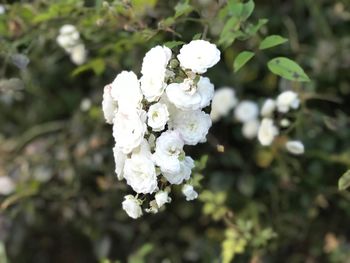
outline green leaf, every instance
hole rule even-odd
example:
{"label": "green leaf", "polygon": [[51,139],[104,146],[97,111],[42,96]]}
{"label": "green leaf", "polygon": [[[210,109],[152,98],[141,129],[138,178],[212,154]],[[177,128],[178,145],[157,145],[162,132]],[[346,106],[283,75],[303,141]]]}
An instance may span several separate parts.
{"label": "green leaf", "polygon": [[95,74],[96,75],[100,75],[104,72],[105,68],[105,63],[103,59],[99,58],[92,60],[86,64],[83,65],[76,68],[72,73],[72,75],[73,77],[78,75],[84,72],[89,70],[93,70]]}
{"label": "green leaf", "polygon": [[280,45],[288,41],[288,39],[281,37],[283,36],[277,35],[270,35],[272,36],[268,36],[264,39],[262,41],[259,46],[260,51],[261,50],[270,48],[275,46]]}
{"label": "green leaf", "polygon": [[194,35],[192,39],[195,40],[201,39],[202,35],[201,33],[196,33],[198,34]]}
{"label": "green leaf", "polygon": [[186,15],[192,12],[193,11],[193,7],[190,5],[188,0],[185,1],[181,3],[178,3],[175,7],[175,13],[174,17],[175,19],[183,15]]}
{"label": "green leaf", "polygon": [[311,80],[309,78],[304,71],[297,63],[290,59],[283,57],[278,57],[269,61],[267,65],[270,71],[275,74],[289,80],[303,82],[307,82]]}
{"label": "green leaf", "polygon": [[338,188],[341,192],[342,191],[350,187],[350,170],[348,170],[348,171],[344,173],[341,177],[338,182]]}
{"label": "green leaf", "polygon": [[254,2],[253,0],[249,0],[247,3],[243,4],[243,8],[241,14],[241,18],[242,20],[246,20],[250,17],[254,10],[255,6]]}
{"label": "green leaf", "polygon": [[238,54],[234,61],[233,68],[234,68],[234,72],[236,72],[246,64],[250,59],[254,57],[255,54],[253,52],[247,51],[242,51],[242,52]]}
{"label": "green leaf", "polygon": [[164,43],[165,46],[171,49],[177,46],[184,44],[186,42],[180,41],[171,41]]}

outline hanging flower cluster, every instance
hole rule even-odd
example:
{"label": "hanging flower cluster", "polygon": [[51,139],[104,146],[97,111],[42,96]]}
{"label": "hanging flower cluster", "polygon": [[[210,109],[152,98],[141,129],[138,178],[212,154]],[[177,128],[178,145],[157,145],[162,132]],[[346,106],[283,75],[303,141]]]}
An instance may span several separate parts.
{"label": "hanging flower cluster", "polygon": [[142,207],[148,194],[152,196],[146,212],[156,213],[163,206],[171,201],[170,197],[171,185],[183,185],[182,192],[188,201],[195,199],[198,195],[189,181],[194,164],[193,159],[184,152],[184,145],[194,145],[205,142],[207,133],[212,124],[210,116],[202,110],[209,106],[214,94],[214,86],[207,77],[200,76],[220,60],[220,52],[215,45],[203,40],[195,40],[182,46],[178,55],[174,55],[170,49],[164,46],[157,46],[148,51],[143,59],[140,80],[133,71],[122,71],[111,84],[107,85],[104,89],[102,106],[106,122],[113,125],[113,134],[116,144],[113,150],[116,167],[115,171],[119,180],[125,179],[127,183],[136,192],[136,196],[127,195],[122,205],[124,209],[131,218],[139,218],[143,213]]}
{"label": "hanging flower cluster", "polygon": [[80,38],[80,34],[76,27],[74,25],[66,24],[60,28],[60,30],[59,34],[56,39],[57,43],[69,54],[72,61],[74,63],[77,65],[81,65],[81,64],[85,63],[87,54],[85,47]]}

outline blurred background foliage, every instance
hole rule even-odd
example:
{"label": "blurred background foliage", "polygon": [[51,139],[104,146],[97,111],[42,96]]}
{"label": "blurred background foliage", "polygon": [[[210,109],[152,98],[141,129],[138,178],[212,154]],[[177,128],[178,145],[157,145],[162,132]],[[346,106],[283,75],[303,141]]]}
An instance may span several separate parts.
{"label": "blurred background foliage", "polygon": [[[238,22],[233,19],[229,8],[233,1],[195,0],[190,1],[124,0],[105,1],[97,0],[52,0],[14,1],[6,0],[1,2],[5,9],[0,18],[0,175],[10,180],[0,191],[0,262],[30,263],[53,262],[115,263],[120,262],[305,262],[350,262],[350,192],[338,190],[338,179],[350,166],[350,108],[347,104],[350,100],[350,4],[348,0],[268,0],[256,1],[254,11],[248,22],[243,19]],[[113,143],[110,126],[104,124],[100,105],[104,86],[113,80],[117,73],[123,69],[139,71],[144,53],[153,46],[167,42],[175,48],[179,41],[188,42],[194,38],[204,37],[218,44],[222,51],[222,61],[207,74],[217,88],[224,85],[234,87],[239,98],[261,102],[267,97],[274,97],[287,87],[293,87],[303,97],[303,103],[293,135],[302,140],[307,148],[304,156],[296,157],[287,154],[281,146],[287,138],[282,136],[279,142],[268,148],[243,138],[240,125],[229,116],[212,127],[207,144],[191,148],[191,155],[198,160],[195,175],[196,186],[202,188],[199,201],[186,203],[178,190],[166,211],[155,215],[149,215],[135,221],[128,218],[121,208],[122,197],[131,190],[115,179],[112,151]],[[56,42],[59,29],[63,24],[72,24],[77,27],[88,52],[87,62],[80,66],[75,66]],[[283,80],[267,71],[266,62],[276,56],[286,56],[295,60],[305,69],[312,81],[305,84]],[[261,53],[256,47],[264,36],[279,34],[289,39],[288,43]],[[236,74],[233,70],[233,62],[238,53],[244,50],[256,51],[256,56]]]}

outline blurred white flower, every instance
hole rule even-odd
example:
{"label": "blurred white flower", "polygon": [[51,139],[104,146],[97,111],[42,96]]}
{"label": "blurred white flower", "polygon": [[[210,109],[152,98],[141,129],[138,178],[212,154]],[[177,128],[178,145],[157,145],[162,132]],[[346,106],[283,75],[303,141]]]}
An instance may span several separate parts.
{"label": "blurred white flower", "polygon": [[291,109],[296,109],[299,107],[300,103],[300,101],[298,97],[298,94],[292,91],[286,91],[282,93],[277,97],[276,103],[278,111],[282,113],[286,113]]}
{"label": "blurred white flower", "polygon": [[141,202],[133,196],[132,195],[128,195],[124,197],[124,201],[122,202],[122,206],[123,210],[125,210],[128,215],[129,216],[134,219],[136,219],[142,216],[142,210],[140,204]]}
{"label": "blurred white flower", "polygon": [[162,103],[158,103],[151,105],[149,109],[147,114],[148,118],[148,125],[153,129],[151,130],[156,131],[158,132],[164,130],[166,124],[169,119],[169,113],[166,105]]}
{"label": "blurred white flower", "polygon": [[214,96],[212,102],[212,104],[210,116],[213,122],[217,121],[221,118],[227,115],[228,115],[229,111],[235,107],[237,103],[237,99],[235,95],[235,90],[234,92],[233,88],[227,87],[223,87],[214,92]]}
{"label": "blurred white flower", "polygon": [[261,109],[261,116],[264,117],[272,117],[273,113],[275,110],[276,106],[276,102],[272,99],[268,98],[269,99],[266,99]]}
{"label": "blurred white flower", "polygon": [[234,113],[235,118],[239,121],[243,123],[246,122],[256,119],[258,117],[259,111],[258,105],[254,102],[249,100],[242,100],[236,107]]}
{"label": "blurred white flower", "polygon": [[103,112],[104,116],[105,119],[108,124],[113,124],[113,120],[118,108],[117,100],[116,102],[112,97],[111,92],[112,86],[110,85],[106,85],[104,88],[103,98],[102,105]]}
{"label": "blurred white flower", "polygon": [[184,141],[186,145],[195,145],[206,141],[206,136],[208,131],[212,124],[210,116],[204,112],[200,110],[194,111],[179,111],[174,117],[171,124],[171,128],[178,131]]}
{"label": "blurred white flower", "polygon": [[206,72],[208,68],[210,68],[216,64],[217,64],[220,59],[220,52],[215,45],[207,41],[203,40],[194,40],[187,44],[183,45],[181,49],[180,48],[180,53],[177,57],[180,63],[180,66],[185,69],[189,69],[196,73],[202,74]]}
{"label": "blurred white flower", "polygon": [[183,149],[184,143],[180,135],[177,131],[167,131],[162,133],[160,137],[156,140],[156,144],[155,153],[153,154],[153,158],[155,162],[160,168],[163,173],[167,173],[172,174],[179,173],[181,168],[179,159],[181,154],[183,154]]}
{"label": "blurred white flower", "polygon": [[58,44],[69,53],[70,53],[72,48],[80,43],[80,35],[78,31],[74,25],[66,24],[61,27],[57,39],[56,39]]}
{"label": "blurred white flower", "polygon": [[115,116],[113,124],[113,135],[116,142],[116,146],[120,148],[123,153],[127,154],[140,145],[144,137],[147,128],[142,116],[145,113],[141,111],[133,111],[126,114],[122,113],[123,112],[118,112]]}
{"label": "blurred white flower", "polygon": [[123,71],[118,74],[114,81],[112,83],[111,95],[113,99],[117,101],[119,109],[118,110],[126,113],[130,111],[141,108],[141,103],[143,96],[140,89],[140,85],[135,73],[131,71]]}
{"label": "blurred white flower", "polygon": [[187,201],[190,201],[196,199],[198,197],[198,193],[194,190],[193,186],[188,184],[185,184],[182,189],[182,192],[185,196]]}
{"label": "blurred white flower", "polygon": [[244,137],[248,139],[252,139],[256,137],[259,129],[260,124],[259,120],[255,119],[253,120],[248,121],[244,123],[243,124],[242,129],[242,133]]}
{"label": "blurred white flower", "polygon": [[261,122],[258,132],[258,139],[262,145],[266,146],[271,145],[274,139],[278,134],[279,133],[278,129],[274,124],[272,119],[268,118],[264,118]]}
{"label": "blurred white flower", "polygon": [[171,198],[169,197],[169,193],[166,191],[158,191],[155,195],[155,200],[157,204],[158,208],[161,208],[164,204],[169,203],[171,202]]}
{"label": "blurred white flower", "polygon": [[293,154],[298,155],[304,154],[304,146],[302,142],[300,141],[294,140],[292,141],[288,141],[286,144],[286,148],[289,152]]}
{"label": "blurred white flower", "polygon": [[280,122],[281,127],[285,128],[289,127],[291,123],[289,119],[284,118],[284,120],[283,118]]}
{"label": "blurred white flower", "polygon": [[156,46],[147,52],[143,60],[141,72],[143,75],[140,80],[142,93],[144,94],[146,100],[150,102],[157,101],[162,94],[164,90],[166,85],[164,81],[166,74],[166,68],[171,57],[172,52],[169,48],[160,46]]}
{"label": "blurred white flower", "polygon": [[6,11],[5,6],[0,4],[0,15],[5,14]]}
{"label": "blurred white flower", "polygon": [[11,178],[7,176],[0,176],[0,195],[8,195],[15,191],[15,184]]}
{"label": "blurred white flower", "polygon": [[85,63],[86,61],[87,56],[87,52],[85,48],[84,44],[78,44],[71,48],[70,55],[70,57],[73,63],[74,63],[77,65],[81,65]]}

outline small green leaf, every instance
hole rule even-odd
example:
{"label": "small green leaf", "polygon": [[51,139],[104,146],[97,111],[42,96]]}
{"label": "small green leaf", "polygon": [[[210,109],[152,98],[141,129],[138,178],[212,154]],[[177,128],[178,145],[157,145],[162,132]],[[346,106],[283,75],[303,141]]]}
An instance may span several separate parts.
{"label": "small green leaf", "polygon": [[192,39],[195,40],[201,39],[202,35],[201,33],[196,33],[198,34],[194,35]]}
{"label": "small green leaf", "polygon": [[275,74],[289,80],[303,82],[307,82],[311,80],[309,78],[304,71],[297,63],[290,59],[283,57],[278,57],[269,61],[267,65],[270,71]]}
{"label": "small green leaf", "polygon": [[181,3],[178,3],[175,7],[175,13],[174,17],[175,19],[183,15],[186,15],[192,12],[193,11],[193,7],[190,5],[188,0],[185,1]]}
{"label": "small green leaf", "polygon": [[246,20],[250,17],[254,10],[255,6],[255,5],[253,0],[249,0],[248,2],[243,4],[243,8],[241,14],[241,18],[242,20]]}
{"label": "small green leaf", "polygon": [[180,41],[171,41],[164,43],[165,46],[171,49],[177,46],[184,44],[186,42]]}
{"label": "small green leaf", "polygon": [[340,191],[342,191],[348,188],[349,186],[350,188],[350,170],[348,170],[348,171],[344,173],[341,177],[338,182],[338,187]]}
{"label": "small green leaf", "polygon": [[253,52],[247,51],[243,51],[239,54],[238,54],[234,61],[234,66],[233,64],[234,70],[234,72],[236,72],[246,64],[250,59],[254,57],[255,54]]}
{"label": "small green leaf", "polygon": [[93,70],[95,74],[96,75],[100,75],[104,72],[105,68],[105,63],[103,59],[99,58],[92,60],[86,64],[83,65],[76,68],[72,73],[72,75],[73,77],[78,75],[84,72],[89,70]]}
{"label": "small green leaf", "polygon": [[264,39],[262,41],[259,46],[260,51],[261,50],[270,48],[275,46],[280,45],[288,41],[288,39],[281,37],[283,36],[275,35],[270,35],[272,36],[268,36]]}

